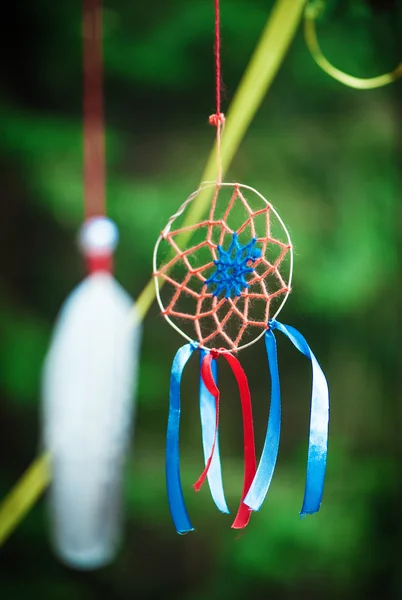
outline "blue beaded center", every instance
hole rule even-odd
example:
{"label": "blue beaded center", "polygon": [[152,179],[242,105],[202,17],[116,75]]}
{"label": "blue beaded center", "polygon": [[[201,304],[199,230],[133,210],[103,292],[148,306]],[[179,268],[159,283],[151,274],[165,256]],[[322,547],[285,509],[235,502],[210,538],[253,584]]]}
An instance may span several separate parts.
{"label": "blue beaded center", "polygon": [[225,298],[240,296],[242,291],[249,286],[245,278],[246,275],[254,272],[253,264],[257,259],[261,257],[261,250],[255,247],[258,238],[253,238],[249,243],[243,246],[239,243],[237,233],[233,233],[233,237],[230,246],[226,252],[219,244],[217,247],[219,258],[213,262],[216,266],[215,272],[205,282],[212,294],[217,297],[224,293]]}

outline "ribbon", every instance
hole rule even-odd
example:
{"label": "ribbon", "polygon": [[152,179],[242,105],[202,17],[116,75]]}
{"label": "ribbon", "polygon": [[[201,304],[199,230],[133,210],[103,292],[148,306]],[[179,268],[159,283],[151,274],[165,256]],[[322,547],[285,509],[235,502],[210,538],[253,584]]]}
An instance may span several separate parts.
{"label": "ribbon", "polygon": [[174,358],[171,369],[170,390],[169,411],[166,446],[166,477],[168,500],[171,515],[176,529],[179,534],[184,534],[194,529],[190,521],[185,505],[182,489],[180,475],[179,440],[180,414],[180,388],[183,369],[197,346],[192,343],[183,346],[178,350]]}
{"label": "ribbon", "polygon": [[219,405],[220,393],[218,387],[216,386],[211,366],[213,359],[213,353],[205,353],[202,359],[200,373],[201,371],[201,379],[210,395],[215,399],[215,423],[212,424],[211,433],[213,432],[212,443],[209,455],[206,461],[205,467],[199,478],[193,487],[198,492],[201,488],[208,474],[213,458],[218,436],[219,422]]}
{"label": "ribbon", "polygon": [[311,514],[318,512],[322,499],[325,476],[328,441],[329,409],[329,391],[326,378],[317,360],[304,337],[295,328],[288,325],[284,325],[275,320],[270,320],[269,325],[271,330],[277,329],[287,336],[296,348],[312,362],[312,385],[311,408],[308,454],[306,482],[303,504],[300,515]]}
{"label": "ribbon", "polygon": [[270,486],[277,460],[280,439],[281,411],[280,385],[277,358],[277,350],[275,337],[271,329],[268,329],[265,335],[265,342],[271,379],[271,398],[267,432],[261,457],[255,477],[251,486],[245,498],[244,503],[254,511],[258,511],[263,503]]}
{"label": "ribbon", "polygon": [[251,510],[243,501],[248,492],[256,473],[256,463],[253,422],[250,392],[246,375],[237,358],[229,353],[222,353],[229,364],[236,379],[239,389],[242,408],[244,440],[244,478],[242,495],[240,505],[234,521],[231,527],[235,529],[243,528],[248,524],[251,514]]}
{"label": "ribbon", "polygon": [[[214,443],[216,425],[216,402],[215,397],[207,388],[201,375],[200,380],[200,411],[203,447],[205,463],[207,464],[209,455],[210,457]],[[224,494],[222,476],[219,447],[219,437],[216,433],[215,449],[207,475],[208,482],[212,497],[218,509],[224,513],[229,514],[229,510],[227,506]],[[217,379],[217,363],[214,358],[210,363],[211,371],[211,377],[215,382]],[[208,353],[204,350],[200,350],[200,368],[201,370],[204,358]]]}
{"label": "ribbon", "polygon": [[211,395],[215,398],[216,406],[216,413],[215,428],[211,451],[204,470],[194,487],[198,491],[202,485],[209,471],[215,451],[218,432],[218,425],[219,399],[220,395],[219,390],[215,383],[212,373],[211,364],[214,357],[220,355],[226,359],[230,366],[236,379],[239,390],[242,409],[244,440],[244,474],[243,489],[239,508],[231,528],[237,529],[244,528],[248,523],[251,514],[251,510],[243,501],[248,491],[256,473],[256,464],[253,423],[250,392],[246,375],[239,362],[234,356],[227,352],[222,352],[217,350],[213,350],[204,356],[201,366],[201,374],[204,384]]}

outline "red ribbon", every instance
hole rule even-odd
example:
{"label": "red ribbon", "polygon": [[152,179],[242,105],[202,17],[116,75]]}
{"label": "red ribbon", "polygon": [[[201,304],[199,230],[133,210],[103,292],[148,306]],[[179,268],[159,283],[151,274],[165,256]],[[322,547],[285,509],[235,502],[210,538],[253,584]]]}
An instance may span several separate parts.
{"label": "red ribbon", "polygon": [[219,355],[223,356],[227,361],[232,370],[237,382],[239,390],[242,408],[244,439],[244,464],[245,462],[243,489],[240,505],[234,521],[231,528],[238,529],[244,528],[248,523],[252,511],[243,501],[248,492],[254,478],[256,471],[256,463],[253,422],[250,392],[246,375],[237,358],[231,354],[226,352],[219,352],[216,350],[210,352],[205,356],[201,366],[201,375],[204,383],[210,394],[214,396],[216,403],[216,423],[214,440],[211,452],[204,469],[200,477],[194,485],[194,490],[199,491],[206,478],[214,453],[218,431],[219,423],[219,405],[220,393],[218,388],[215,383],[211,368],[211,361]]}

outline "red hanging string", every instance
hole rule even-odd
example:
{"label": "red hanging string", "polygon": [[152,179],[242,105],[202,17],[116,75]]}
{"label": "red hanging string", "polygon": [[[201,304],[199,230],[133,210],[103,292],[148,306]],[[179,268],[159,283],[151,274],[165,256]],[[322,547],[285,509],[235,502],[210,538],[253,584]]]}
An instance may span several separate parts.
{"label": "red hanging string", "polygon": [[221,114],[221,75],[220,52],[221,43],[220,38],[220,9],[219,0],[215,0],[215,59],[216,81],[216,114],[219,118]]}
{"label": "red hanging string", "polygon": [[217,149],[218,174],[217,178],[219,184],[222,178],[221,154],[220,150],[221,142],[221,131],[225,121],[225,117],[221,110],[221,67],[220,50],[221,46],[220,31],[220,4],[219,0],[214,0],[215,6],[215,45],[214,49],[215,55],[216,92],[216,113],[209,117],[209,123],[217,128],[217,139],[216,137]]}
{"label": "red hanging string", "polygon": [[86,219],[105,214],[105,150],[104,127],[103,90],[102,26],[102,7],[101,0],[83,0],[83,127],[84,149],[84,210]]}

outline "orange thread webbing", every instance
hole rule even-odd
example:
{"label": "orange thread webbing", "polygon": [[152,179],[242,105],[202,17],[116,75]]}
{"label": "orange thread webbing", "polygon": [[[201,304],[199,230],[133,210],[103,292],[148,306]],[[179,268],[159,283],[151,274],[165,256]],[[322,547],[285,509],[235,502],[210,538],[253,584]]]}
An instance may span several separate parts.
{"label": "orange thread webbing", "polygon": [[[174,287],[175,291],[163,314],[170,317],[185,319],[194,323],[195,333],[202,346],[221,336],[231,350],[236,351],[248,327],[267,328],[270,315],[270,302],[275,297],[287,293],[289,289],[280,272],[281,264],[291,246],[272,237],[270,233],[270,223],[271,209],[270,205],[256,211],[252,210],[238,185],[234,185],[234,191],[222,218],[216,220],[214,216],[220,187],[217,183],[208,219],[193,225],[170,231],[163,236],[175,252],[175,256],[153,274],[161,277]],[[245,221],[236,231],[239,235],[249,225],[252,237],[256,237],[261,251],[261,257],[255,261],[255,267],[260,266],[259,272],[255,271],[248,281],[249,287],[244,290],[238,298],[217,298],[209,291],[205,283],[217,257],[217,246],[223,244],[226,233],[233,235],[234,231],[228,226],[227,221],[236,199],[240,200],[248,216]],[[174,239],[184,231],[193,231],[206,227],[206,239],[185,250],[181,250]],[[195,314],[180,311],[176,307],[183,293],[197,299]],[[249,315],[251,300],[265,300],[265,311],[260,320],[252,320]],[[192,255],[195,259],[199,250],[206,247],[210,249],[211,259],[200,266],[193,266],[188,258]],[[233,340],[225,329],[229,320],[235,314],[241,321],[241,327]],[[171,274],[172,268],[181,262],[185,265],[187,272],[182,282],[177,282]],[[201,330],[200,320],[206,317],[211,317],[216,325],[215,329],[204,336]],[[265,235],[260,238],[257,234],[254,218],[265,213]],[[272,243],[280,248],[279,255],[272,264],[266,257],[267,247]],[[271,274],[277,278],[279,289],[269,292],[265,280]],[[191,281],[194,276],[202,285],[201,291],[194,290],[191,285]],[[226,304],[230,304],[228,312],[221,318],[218,313]],[[218,228],[219,238],[218,244],[213,241],[213,234]],[[207,310],[202,306],[206,300],[213,305]],[[260,287],[259,291],[250,291],[251,286]],[[240,299],[244,301],[243,309],[239,308]]]}

